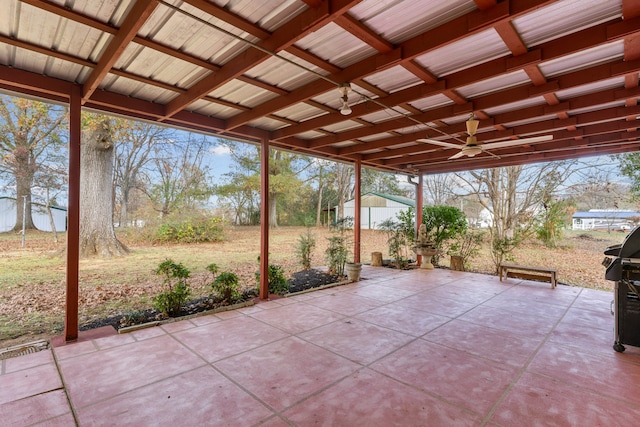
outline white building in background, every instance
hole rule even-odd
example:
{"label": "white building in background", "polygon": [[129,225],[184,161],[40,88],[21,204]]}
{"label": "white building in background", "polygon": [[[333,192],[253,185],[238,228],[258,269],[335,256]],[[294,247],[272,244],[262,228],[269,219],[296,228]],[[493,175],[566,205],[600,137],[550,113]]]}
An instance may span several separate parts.
{"label": "white building in background", "polygon": [[616,210],[612,209],[608,210],[597,209],[593,209],[586,212],[577,212],[572,215],[572,229],[577,230],[628,230],[634,227],[640,219],[640,212],[628,210]]}
{"label": "white building in background", "polygon": [[[0,197],[0,232],[6,232],[11,230],[16,224],[16,199],[8,197]],[[50,219],[45,206],[40,204],[32,203],[32,218],[35,226],[38,230],[52,232]],[[67,227],[67,208],[52,206],[51,210],[56,230],[60,232],[66,231]]]}
{"label": "white building in background", "polygon": [[[398,213],[405,211],[411,207],[415,208],[415,201],[405,197],[373,192],[361,195],[361,229],[378,229],[381,223],[389,219],[398,221],[397,216]],[[355,218],[355,198],[345,202],[344,209],[344,218],[348,217]],[[334,210],[337,212],[337,205]]]}

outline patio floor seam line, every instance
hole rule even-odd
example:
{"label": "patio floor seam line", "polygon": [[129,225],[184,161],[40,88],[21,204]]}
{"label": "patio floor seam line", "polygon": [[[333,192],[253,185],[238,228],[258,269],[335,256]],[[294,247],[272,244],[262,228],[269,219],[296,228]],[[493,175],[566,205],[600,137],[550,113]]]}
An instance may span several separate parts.
{"label": "patio floor seam line", "polygon": [[526,373],[537,377],[546,379],[563,385],[581,392],[590,394],[595,395],[599,397],[614,401],[618,403],[623,404],[631,409],[640,410],[640,405],[610,394],[605,394],[597,389],[579,385],[572,382],[568,382],[556,377],[544,374],[539,372],[533,371],[527,371]]}
{"label": "patio floor seam line", "polygon": [[497,410],[526,371],[529,372],[528,369],[532,361],[538,354],[543,346],[549,342],[550,337],[575,303],[582,292],[583,288],[579,288],[579,292],[574,297],[571,303],[566,308],[563,313],[536,348],[527,359],[518,372],[512,381],[511,381],[483,419],[479,427],[483,427],[487,425]]}
{"label": "patio floor seam line", "polygon": [[53,363],[58,374],[62,387],[61,387],[64,392],[66,400],[70,410],[76,426],[80,426],[79,419],[75,406],[72,400],[69,392],[67,386],[57,355],[54,348],[50,350],[52,355]]}
{"label": "patio floor seam line", "polygon": [[65,343],[63,346],[57,347],[52,344],[50,339],[51,350],[57,355],[56,348],[63,348],[68,345],[75,345],[87,342],[91,343],[93,350],[89,351],[85,351],[80,353],[65,357],[60,360],[70,360],[76,358],[82,357],[88,354],[107,350],[110,348],[115,348],[128,344],[124,343],[120,344],[110,347],[102,349],[94,342],[101,338],[97,338],[95,339],[91,339],[87,341]]}
{"label": "patio floor seam line", "polygon": [[389,375],[370,366],[367,366],[362,369],[369,369],[376,373],[385,377],[392,381],[397,382],[416,391],[424,394],[430,396],[430,397],[454,407],[467,413],[481,418],[483,414],[474,411],[466,407],[461,405],[455,401],[449,400],[440,395],[428,390],[424,389],[398,378],[393,377]]}
{"label": "patio floor seam line", "polygon": [[[298,400],[278,411],[268,406],[270,409],[274,411],[274,415],[284,419],[289,420],[289,418],[285,415],[283,413],[296,406],[322,393],[328,389],[334,386],[343,381],[349,377],[367,368],[359,364],[360,365],[356,370],[337,379],[333,382]],[[297,425],[291,421],[289,421],[293,426]]]}
{"label": "patio floor seam line", "polygon": [[[147,387],[155,385],[163,382],[180,376],[194,371],[203,368],[209,364],[205,364],[203,365],[197,366],[177,373],[169,376],[157,379],[148,383],[142,384],[111,395],[109,396],[98,399],[82,406],[79,406],[78,409],[83,410],[102,403],[107,402],[111,400],[125,395],[132,392],[138,391]],[[76,420],[76,425],[80,427],[80,424],[74,410],[74,417]]]}

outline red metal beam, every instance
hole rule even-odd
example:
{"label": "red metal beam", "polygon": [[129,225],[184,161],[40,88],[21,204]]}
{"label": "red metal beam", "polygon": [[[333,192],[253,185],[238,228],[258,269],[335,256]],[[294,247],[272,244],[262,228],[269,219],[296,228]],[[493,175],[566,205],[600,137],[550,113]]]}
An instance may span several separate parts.
{"label": "red metal beam", "polygon": [[355,175],[354,202],[355,200],[354,213],[354,246],[353,250],[354,254],[354,263],[360,263],[361,255],[361,183],[361,162],[357,159],[354,163]]}
{"label": "red metal beam", "polygon": [[260,273],[259,296],[260,300],[267,300],[269,297],[268,283],[269,259],[269,171],[269,152],[270,150],[268,138],[263,138],[261,142],[261,149],[260,153],[261,165],[261,185],[260,226]]}
{"label": "red metal beam", "polygon": [[640,141],[636,141],[620,143],[614,143],[609,144],[601,144],[597,146],[580,149],[575,149],[567,150],[562,153],[534,153],[526,156],[496,159],[490,158],[486,158],[481,161],[478,160],[471,163],[446,164],[444,163],[435,165],[431,164],[422,165],[422,172],[426,174],[434,174],[448,172],[458,172],[479,169],[509,166],[530,164],[535,163],[567,160],[585,157],[608,155],[639,151],[640,149]]}
{"label": "red metal beam", "polygon": [[77,340],[78,336],[79,266],[80,190],[80,157],[81,135],[81,99],[82,95],[80,86],[75,86],[70,94],[69,129],[68,204],[66,266],[66,290],[64,336],[66,342]]}
{"label": "red metal beam", "polygon": [[[415,223],[416,227],[414,236],[417,238],[418,236],[419,228],[422,223],[423,210],[424,200],[423,202],[424,194],[423,196],[424,188],[424,183],[423,174],[419,172],[418,177],[418,184],[416,187],[416,211]],[[416,258],[417,260],[417,265],[421,265],[422,261],[422,255],[418,254]]]}
{"label": "red metal beam", "polygon": [[389,52],[393,50],[394,46],[357,20],[347,14],[336,17],[334,22],[342,28],[380,52]]}
{"label": "red metal beam", "polygon": [[[563,158],[564,153],[573,153],[573,157],[579,157],[582,150],[586,153],[592,151],[594,145],[611,147],[617,145],[638,147],[640,143],[638,139],[640,135],[637,131],[629,132],[625,130],[621,131],[607,132],[607,130],[594,125],[593,133],[580,129],[575,132],[566,131],[561,135],[562,137],[546,143],[529,144],[525,146],[520,146],[502,150],[494,150],[499,158],[483,155],[471,159],[467,159],[463,162],[453,162],[447,159],[450,154],[442,156],[434,156],[430,154],[412,156],[405,159],[405,163],[411,163],[412,167],[417,167],[425,173],[433,173],[448,172],[450,167],[451,171],[492,167],[524,163],[530,158],[544,154],[543,158],[547,161],[553,161],[559,158]],[[624,151],[633,151],[630,147]],[[396,163],[393,158],[391,163]]]}
{"label": "red metal beam", "polygon": [[517,32],[513,26],[512,22],[508,21],[504,21],[493,26],[500,36],[511,52],[514,56],[518,56],[527,53],[528,49]]}
{"label": "red metal beam", "polygon": [[324,4],[322,8],[311,8],[306,10],[280,27],[266,39],[258,43],[259,49],[250,47],[241,55],[223,66],[220,70],[205,77],[193,86],[185,93],[166,104],[165,111],[165,116],[170,117],[196,100],[231,80],[240,76],[248,70],[269,58],[271,53],[276,53],[292,45],[298,40],[326,24],[327,20],[347,11],[348,5],[344,5],[336,11],[329,10],[328,4]]}
{"label": "red metal beam", "polygon": [[104,51],[97,65],[89,76],[85,81],[83,87],[83,103],[92,95],[114,64],[120,57],[129,44],[134,38],[139,30],[149,18],[158,5],[157,0],[139,0],[134,3],[133,7],[128,13],[118,32]]}

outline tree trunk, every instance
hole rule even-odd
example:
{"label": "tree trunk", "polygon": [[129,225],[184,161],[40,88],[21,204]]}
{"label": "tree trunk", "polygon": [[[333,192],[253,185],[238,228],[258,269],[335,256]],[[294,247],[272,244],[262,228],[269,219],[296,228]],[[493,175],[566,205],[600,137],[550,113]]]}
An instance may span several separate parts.
{"label": "tree trunk", "polygon": [[321,218],[322,210],[322,202],[323,200],[322,196],[323,192],[322,191],[322,187],[320,187],[320,190],[318,196],[318,201],[316,211],[316,227],[321,227],[322,225],[322,216]]}
{"label": "tree trunk", "polygon": [[269,196],[268,210],[269,212],[269,228],[278,228],[277,213],[277,199],[278,193],[270,193]]}
{"label": "tree trunk", "polygon": [[122,188],[122,198],[120,208],[120,215],[119,228],[126,228],[129,226],[128,221],[128,210],[129,188]]}
{"label": "tree trunk", "polygon": [[46,207],[49,219],[50,225],[55,243],[58,243],[58,240],[57,231],[54,218],[52,213],[50,199],[49,190],[47,187],[46,198]]}
{"label": "tree trunk", "polygon": [[[32,199],[31,188],[33,181],[36,168],[35,163],[35,159],[31,151],[26,147],[27,141],[17,141],[14,152],[15,166],[16,192],[16,223],[12,231],[22,231],[24,221],[24,229],[37,229],[33,223],[31,206]],[[25,198],[26,196],[26,211],[24,208]]]}
{"label": "tree trunk", "polygon": [[90,129],[84,131],[81,152],[80,213],[80,255],[84,257],[97,255],[103,259],[126,254],[128,250],[116,237],[113,225],[113,206],[112,189],[113,161],[114,149],[111,138],[111,128],[108,118],[97,118],[89,125]]}

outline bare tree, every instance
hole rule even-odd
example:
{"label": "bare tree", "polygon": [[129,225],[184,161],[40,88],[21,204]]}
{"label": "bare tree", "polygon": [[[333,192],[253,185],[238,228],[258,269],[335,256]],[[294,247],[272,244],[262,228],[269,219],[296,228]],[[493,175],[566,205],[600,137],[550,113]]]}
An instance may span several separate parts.
{"label": "bare tree", "polygon": [[129,221],[130,201],[132,192],[136,187],[140,187],[142,180],[140,179],[145,167],[152,161],[152,155],[155,149],[173,139],[173,133],[170,129],[159,126],[141,122],[128,122],[119,133],[115,146],[114,185],[117,191],[119,206],[119,221],[120,227],[126,227]]}
{"label": "bare tree", "polygon": [[[66,118],[66,108],[56,106],[22,98],[16,98],[0,95],[0,173],[8,173],[16,183],[16,222],[14,230],[27,229],[35,229],[31,214],[32,196],[32,188],[36,174],[43,163],[48,151],[63,145],[61,134],[63,130],[60,126]],[[23,212],[23,200],[26,201],[26,208]]]}
{"label": "bare tree", "polygon": [[80,255],[84,257],[96,255],[103,258],[127,254],[128,250],[116,237],[113,224],[113,198],[112,193],[114,148],[113,135],[116,126],[111,118],[103,116],[88,114],[84,118],[85,126],[82,133],[81,157],[80,202]]}
{"label": "bare tree", "polygon": [[204,203],[212,194],[213,188],[208,181],[208,167],[205,163],[205,156],[211,143],[207,137],[198,138],[190,133],[185,141],[174,143],[171,147],[167,146],[161,150],[159,146],[154,147],[153,163],[155,167],[153,179],[157,180],[156,184],[151,184],[148,194],[154,204],[157,211],[161,212],[162,216],[166,216],[179,209],[190,210],[196,209],[199,203]]}
{"label": "bare tree", "polygon": [[523,166],[514,166],[472,171],[457,175],[468,184],[480,204],[489,211],[492,217],[492,224],[490,231],[492,242],[492,253],[497,273],[500,264],[503,260],[517,244],[516,231],[521,230],[527,230],[531,227],[537,205],[561,186],[574,171],[572,167],[575,162],[555,162]]}
{"label": "bare tree", "polygon": [[353,167],[344,163],[336,162],[334,169],[334,185],[336,189],[338,200],[338,206],[337,219],[344,218],[344,205],[346,201],[353,193],[352,186],[352,180],[354,173]]}
{"label": "bare tree", "polygon": [[454,194],[453,188],[457,187],[455,182],[456,180],[455,175],[449,174],[438,174],[434,175],[428,175],[423,178],[423,183],[425,198],[426,202],[432,205],[446,205],[451,199]]}
{"label": "bare tree", "polygon": [[315,177],[318,183],[317,193],[316,216],[316,227],[321,227],[322,223],[321,218],[322,211],[323,195],[325,187],[327,182],[327,178],[328,174],[326,162],[322,160],[315,160],[316,170]]}

